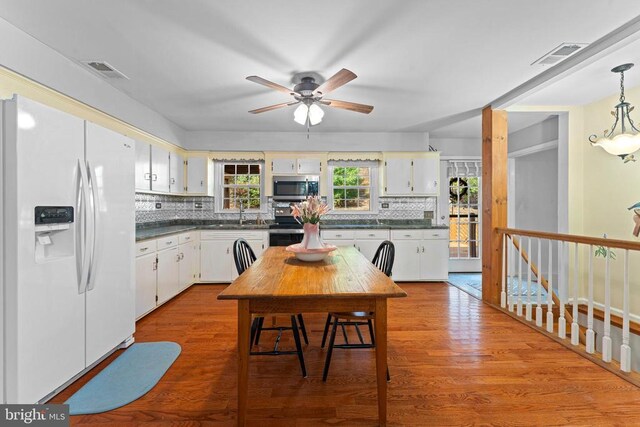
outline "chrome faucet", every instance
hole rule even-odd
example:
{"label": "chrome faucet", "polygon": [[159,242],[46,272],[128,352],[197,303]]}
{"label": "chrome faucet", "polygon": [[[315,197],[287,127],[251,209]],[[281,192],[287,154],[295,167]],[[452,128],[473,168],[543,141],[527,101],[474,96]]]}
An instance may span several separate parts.
{"label": "chrome faucet", "polygon": [[243,218],[244,208],[242,199],[240,199],[238,200],[239,204],[239,224],[242,225],[243,225],[244,220]]}

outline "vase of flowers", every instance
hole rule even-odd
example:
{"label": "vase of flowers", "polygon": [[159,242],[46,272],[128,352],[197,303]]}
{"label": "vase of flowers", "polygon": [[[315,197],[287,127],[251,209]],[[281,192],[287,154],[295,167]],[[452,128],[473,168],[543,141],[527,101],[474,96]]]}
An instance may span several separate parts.
{"label": "vase of flowers", "polygon": [[303,225],[304,236],[301,244],[302,248],[311,250],[318,249],[322,249],[324,246],[319,236],[319,224],[321,216],[325,214],[330,210],[327,204],[323,202],[318,196],[309,196],[303,203],[292,205],[292,215],[297,222]]}

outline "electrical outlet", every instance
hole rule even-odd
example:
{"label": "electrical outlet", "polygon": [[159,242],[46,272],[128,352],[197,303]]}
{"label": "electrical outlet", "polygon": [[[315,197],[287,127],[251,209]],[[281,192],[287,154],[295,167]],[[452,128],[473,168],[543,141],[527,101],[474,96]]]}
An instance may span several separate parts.
{"label": "electrical outlet", "polygon": [[424,219],[427,220],[433,220],[434,218],[434,211],[433,211],[427,210],[429,211],[424,211]]}
{"label": "electrical outlet", "polygon": [[381,207],[387,209],[389,208],[389,203],[387,202],[385,202],[381,204]]}
{"label": "electrical outlet", "polygon": [[156,202],[155,204],[155,208],[157,209],[161,209],[162,205],[162,203],[160,202]]}
{"label": "electrical outlet", "polygon": [[198,209],[202,209],[203,205],[202,206],[202,202],[194,202],[194,208]]}

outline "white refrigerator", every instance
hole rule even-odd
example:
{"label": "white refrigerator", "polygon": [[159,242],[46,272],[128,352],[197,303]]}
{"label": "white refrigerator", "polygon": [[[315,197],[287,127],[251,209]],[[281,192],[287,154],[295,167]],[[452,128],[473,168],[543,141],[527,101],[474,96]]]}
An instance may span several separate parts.
{"label": "white refrigerator", "polygon": [[131,344],[135,327],[134,250],[135,240],[134,143],[131,139],[92,123],[17,95],[2,105],[2,223],[4,262],[2,314],[4,326],[3,349],[3,402],[8,403],[33,403],[43,401],[116,348]]}

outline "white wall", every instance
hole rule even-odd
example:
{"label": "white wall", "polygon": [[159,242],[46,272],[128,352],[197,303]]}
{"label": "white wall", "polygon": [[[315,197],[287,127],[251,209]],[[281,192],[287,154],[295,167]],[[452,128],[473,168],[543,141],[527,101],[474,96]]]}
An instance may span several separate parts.
{"label": "white wall", "polygon": [[98,109],[171,143],[182,146],[186,131],[159,114],[110,85],[107,81],[96,75],[42,43],[6,21],[0,18],[0,65]]}
{"label": "white wall", "polygon": [[558,140],[558,116],[552,116],[544,121],[509,134],[508,139],[508,149],[509,153],[515,152],[550,141],[554,141]]}
{"label": "white wall", "polygon": [[192,150],[245,151],[427,151],[429,146],[429,137],[427,133],[417,132],[396,132],[390,133],[374,132],[352,132],[346,133],[316,132],[312,129],[307,140],[307,132],[229,132],[195,131],[187,133],[185,148]]}
{"label": "white wall", "polygon": [[482,145],[481,134],[476,138],[430,138],[430,145],[440,151],[441,151],[441,156],[452,157],[480,157]]}

